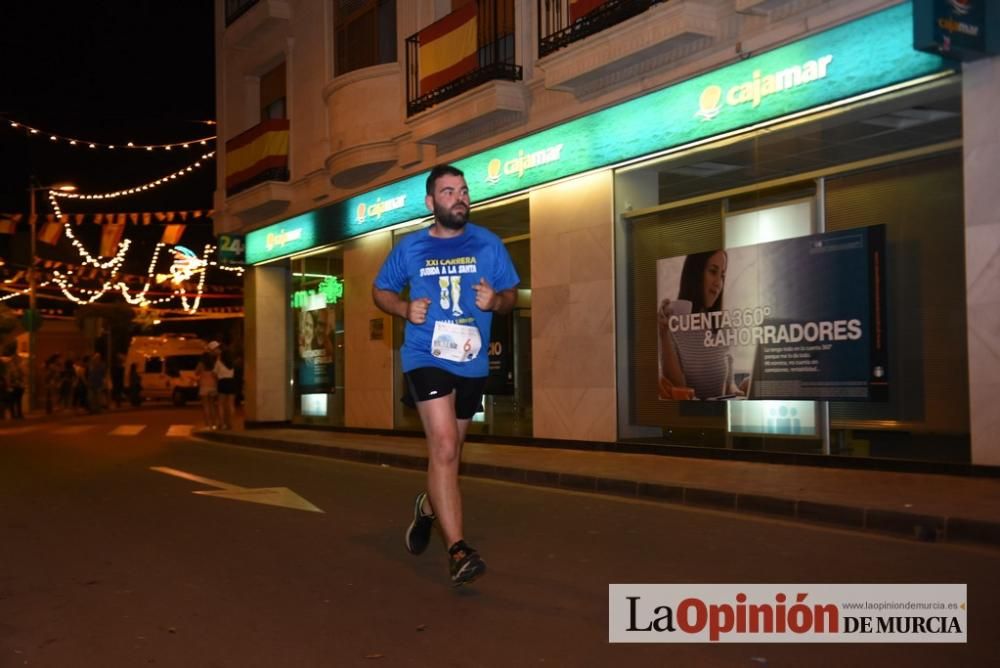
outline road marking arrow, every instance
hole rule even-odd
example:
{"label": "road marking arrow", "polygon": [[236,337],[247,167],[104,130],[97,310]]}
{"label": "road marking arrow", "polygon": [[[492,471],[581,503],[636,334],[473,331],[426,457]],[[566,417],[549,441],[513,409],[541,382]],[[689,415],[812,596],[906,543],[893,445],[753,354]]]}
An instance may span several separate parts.
{"label": "road marking arrow", "polygon": [[325,512],[309,502],[288,488],[284,487],[252,488],[246,488],[215,480],[167,467],[150,467],[151,470],[218,488],[223,491],[209,491],[201,490],[192,492],[198,495],[218,497],[320,513]]}
{"label": "road marking arrow", "polygon": [[110,432],[110,435],[123,436],[134,436],[139,434],[145,429],[146,425],[120,425]]}

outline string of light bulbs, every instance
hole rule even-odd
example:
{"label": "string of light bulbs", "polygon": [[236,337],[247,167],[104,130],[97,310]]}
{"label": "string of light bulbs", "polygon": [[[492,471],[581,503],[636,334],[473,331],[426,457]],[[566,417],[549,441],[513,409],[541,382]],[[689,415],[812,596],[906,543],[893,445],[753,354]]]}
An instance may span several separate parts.
{"label": "string of light bulbs", "polygon": [[159,303],[173,298],[170,296],[153,301],[147,300],[146,295],[150,289],[156,266],[160,253],[165,244],[159,241],[156,245],[147,270],[147,278],[143,287],[137,296],[132,296],[127,285],[123,282],[119,281],[116,286],[122,293],[127,302],[134,305],[147,306],[154,303]]}
{"label": "string of light bulbs", "polygon": [[97,258],[93,257],[75,235],[68,221],[63,224],[65,235],[69,238],[84,262],[89,264],[99,269],[110,269],[113,271],[117,271],[124,261],[126,255],[132,243],[131,239],[127,238],[119,242],[116,254],[108,261],[103,263]]}
{"label": "string of light bulbs", "polygon": [[[6,301],[13,298],[30,294],[30,288],[23,289],[12,289],[9,294],[0,297],[0,302]],[[52,281],[43,281],[38,284],[37,288],[45,287],[49,285]]]}
{"label": "string of light bulbs", "polygon": [[101,193],[90,193],[70,192],[53,190],[49,190],[50,202],[57,198],[91,200],[113,199],[124,196],[136,194],[159,186],[170,181],[186,175],[203,166],[201,161],[213,158],[216,152],[211,151],[202,155],[199,160],[177,171],[150,182],[129,188],[111,192]]}
{"label": "string of light bulbs", "polygon": [[88,293],[92,296],[83,300],[70,292],[69,287],[73,285],[68,276],[64,276],[60,271],[57,270],[52,273],[52,281],[56,283],[65,296],[72,301],[80,305],[84,305],[92,303],[101,298],[111,287],[111,281],[105,281],[100,289],[95,290],[86,288],[76,287],[78,291],[85,294]]}
{"label": "string of light bulbs", "polygon": [[[23,130],[28,136],[47,137],[50,142],[60,143],[92,149],[115,150],[141,150],[150,151],[161,150],[170,151],[174,149],[187,149],[201,145],[205,146],[216,139],[215,135],[197,138],[185,141],[176,142],[147,144],[130,142],[123,144],[113,144],[82,139],[46,131],[26,124],[12,120],[8,122],[11,128]],[[214,121],[205,122],[214,125]]]}
{"label": "string of light bulbs", "polygon": [[191,314],[197,313],[204,290],[204,286],[207,274],[206,267],[209,261],[210,254],[217,248],[213,244],[209,243],[204,246],[202,261],[202,267],[197,288],[197,295],[193,301],[193,305],[189,307],[186,293],[180,293],[182,305],[185,311]]}

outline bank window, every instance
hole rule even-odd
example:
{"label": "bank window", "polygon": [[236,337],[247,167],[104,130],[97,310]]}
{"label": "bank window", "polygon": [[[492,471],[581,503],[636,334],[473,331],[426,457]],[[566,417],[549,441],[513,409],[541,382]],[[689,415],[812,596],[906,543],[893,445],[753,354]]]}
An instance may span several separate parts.
{"label": "bank window", "polygon": [[260,121],[276,119],[283,119],[287,117],[286,100],[286,67],[284,61],[282,63],[268,71],[260,77]]}
{"label": "bank window", "polygon": [[292,290],[289,303],[293,316],[293,382],[296,422],[333,425],[344,425],[344,382],[345,360],[344,337],[344,298],[345,290],[343,256],[338,248],[326,253],[292,261]]}
{"label": "bank window", "polygon": [[334,21],[335,77],[359,69],[396,61],[397,55],[396,40],[396,0],[334,0]]}

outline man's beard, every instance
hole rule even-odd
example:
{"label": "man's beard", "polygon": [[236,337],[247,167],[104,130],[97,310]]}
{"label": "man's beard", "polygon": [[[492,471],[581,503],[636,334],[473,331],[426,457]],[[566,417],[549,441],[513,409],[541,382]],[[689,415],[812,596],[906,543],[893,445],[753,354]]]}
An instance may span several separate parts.
{"label": "man's beard", "polygon": [[446,228],[452,230],[461,230],[467,222],[468,218],[468,208],[463,206],[460,211],[457,211],[440,206],[435,201],[434,208],[434,212],[436,221]]}

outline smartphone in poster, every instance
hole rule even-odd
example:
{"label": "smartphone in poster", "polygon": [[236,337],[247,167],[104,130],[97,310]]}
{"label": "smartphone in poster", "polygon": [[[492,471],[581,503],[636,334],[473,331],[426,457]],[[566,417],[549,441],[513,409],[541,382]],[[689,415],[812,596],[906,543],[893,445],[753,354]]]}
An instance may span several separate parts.
{"label": "smartphone in poster", "polygon": [[297,316],[296,327],[296,383],[297,391],[302,394],[323,393],[335,393],[334,357],[335,309],[325,306],[308,310],[302,309],[296,311]]}
{"label": "smartphone in poster", "polygon": [[659,399],[667,400],[787,399],[853,401],[887,400],[888,393],[888,358],[886,348],[885,261],[884,225],[813,235],[725,250],[721,249],[685,256],[661,259],[657,263],[657,306]]}

